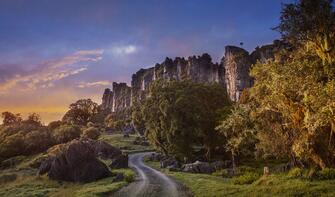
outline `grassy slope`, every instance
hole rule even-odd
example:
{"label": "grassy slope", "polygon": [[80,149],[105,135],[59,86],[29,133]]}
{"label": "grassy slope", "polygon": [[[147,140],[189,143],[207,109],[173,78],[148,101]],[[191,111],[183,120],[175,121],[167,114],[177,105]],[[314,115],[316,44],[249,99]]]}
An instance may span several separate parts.
{"label": "grassy slope", "polygon": [[[113,182],[113,177],[103,179],[95,182],[85,184],[62,182],[64,183],[50,180],[46,176],[36,177],[37,170],[29,167],[29,164],[37,157],[43,155],[41,154],[23,158],[23,161],[16,166],[10,169],[0,171],[0,196],[5,196],[9,197],[14,196],[63,196],[76,196],[80,197],[89,196],[104,196],[113,192],[126,185],[126,181]],[[121,148],[127,152],[131,152],[137,150],[144,151],[152,149],[148,146],[132,145],[135,138],[133,135],[129,138],[125,138],[120,134],[115,134],[113,135],[105,135],[101,136],[101,139],[106,141],[114,146]],[[119,170],[112,170],[113,172],[133,174],[135,173],[130,169],[123,169]],[[16,178],[12,180],[6,176],[16,176]],[[108,163],[109,161],[104,161]]]}
{"label": "grassy slope", "polygon": [[150,146],[134,145],[133,142],[137,136],[138,135],[130,135],[129,138],[124,138],[122,134],[111,134],[113,135],[103,134],[99,139],[107,142],[113,145],[114,146],[119,148],[123,150],[123,152],[131,153],[133,152],[137,152],[150,151],[154,149]]}
{"label": "grassy slope", "polygon": [[311,181],[299,179],[290,179],[284,174],[274,174],[267,177],[263,177],[252,184],[248,185],[237,185],[233,184],[232,179],[219,177],[212,175],[177,172],[171,172],[165,169],[159,169],[159,162],[146,162],[151,166],[164,172],[182,183],[186,186],[193,192],[195,196],[203,197],[208,196],[212,197],[217,196],[232,196],[236,197],[241,196],[270,196],[268,197],[276,196],[280,197],[287,196],[335,196],[335,180],[329,181]]}

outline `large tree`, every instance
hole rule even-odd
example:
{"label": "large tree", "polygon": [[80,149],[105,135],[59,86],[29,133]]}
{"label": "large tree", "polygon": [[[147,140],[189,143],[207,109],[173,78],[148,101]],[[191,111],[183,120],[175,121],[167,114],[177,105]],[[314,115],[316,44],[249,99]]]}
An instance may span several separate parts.
{"label": "large tree", "polygon": [[281,16],[281,21],[279,25],[276,29],[281,32],[283,38],[297,48],[301,47],[308,50],[321,58],[324,64],[335,64],[335,13],[333,5],[333,0],[300,0],[296,2],[284,5]]}
{"label": "large tree", "polygon": [[81,99],[73,103],[69,106],[69,111],[64,115],[63,120],[64,121],[68,123],[81,125],[85,125],[89,122],[92,121],[96,114],[97,116],[98,112],[98,104],[94,102],[90,99]]}
{"label": "large tree", "polygon": [[180,158],[186,157],[191,158],[193,155],[195,146],[199,146],[206,149],[206,156],[209,161],[212,151],[221,144],[220,137],[215,130],[215,126],[217,122],[217,111],[225,106],[229,105],[229,100],[224,89],[218,84],[199,84],[187,81],[178,82],[174,81],[167,82],[161,81],[157,81],[151,85],[149,98],[147,98],[142,107],[142,114],[145,122],[146,134],[151,143],[166,154],[173,154]]}

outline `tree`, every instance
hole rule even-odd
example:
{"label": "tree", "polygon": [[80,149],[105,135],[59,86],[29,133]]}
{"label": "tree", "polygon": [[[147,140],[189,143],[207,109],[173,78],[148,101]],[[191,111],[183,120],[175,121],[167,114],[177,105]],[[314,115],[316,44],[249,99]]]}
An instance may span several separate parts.
{"label": "tree", "polygon": [[91,121],[98,112],[98,104],[94,102],[90,99],[81,99],[76,102],[71,104],[69,107],[69,111],[67,112],[66,113],[63,118],[63,121],[71,124],[86,125],[87,123]]}
{"label": "tree", "polygon": [[276,29],[282,34],[283,38],[298,48],[302,47],[309,50],[318,56],[323,60],[323,64],[335,64],[335,13],[333,5],[332,7],[333,0],[300,0],[296,3],[285,4],[280,17],[281,21],[279,25]]}
{"label": "tree", "polygon": [[24,124],[28,124],[37,126],[41,126],[42,124],[40,115],[36,113],[33,113],[29,114],[29,115],[26,120],[23,121]]}
{"label": "tree", "polygon": [[[307,58],[303,61],[301,57],[297,57],[283,63],[275,62],[270,62],[263,64],[258,64],[253,67],[251,74],[255,80],[254,86],[250,90],[251,95],[253,102],[252,104],[253,108],[252,113],[259,126],[259,130],[258,134],[261,140],[259,148],[262,148],[264,152],[272,153],[272,151],[279,155],[279,153],[287,153],[295,164],[304,165],[298,160],[301,160],[312,163],[322,168],[329,166],[334,166],[335,157],[334,136],[335,129],[334,125],[335,97],[335,83],[334,79],[335,75],[335,70],[325,71],[322,63],[320,59],[313,59]],[[330,75],[333,80],[323,80],[329,77]],[[274,147],[277,146],[276,150],[268,150],[272,147]]]}
{"label": "tree", "polygon": [[53,136],[56,142],[59,143],[65,143],[72,140],[80,137],[81,131],[79,127],[78,126],[70,125],[61,125],[61,126],[54,130],[53,132]]}
{"label": "tree", "polygon": [[250,119],[248,106],[241,105],[240,106],[236,106],[231,110],[231,114],[229,116],[222,120],[220,124],[216,128],[219,132],[225,136],[226,140],[225,147],[227,151],[231,152],[233,169],[235,173],[236,165],[236,156],[241,152],[252,152],[256,143],[255,132],[252,119]]}
{"label": "tree", "polygon": [[3,120],[3,124],[6,125],[16,124],[21,122],[22,120],[21,115],[19,114],[14,114],[10,112],[6,111],[8,112],[2,112],[1,116]]}
{"label": "tree", "polygon": [[194,148],[195,145],[204,147],[206,150],[206,156],[209,161],[211,154],[216,147],[221,145],[221,139],[215,130],[217,118],[217,111],[222,108],[230,104],[225,90],[219,84],[200,84],[187,81],[180,81],[182,82],[172,81],[168,82],[164,81],[155,81],[150,88],[150,95],[145,101],[141,109],[143,118],[145,122],[146,135],[151,143],[157,148],[166,154],[171,154],[176,155],[179,159],[184,157],[193,158]]}

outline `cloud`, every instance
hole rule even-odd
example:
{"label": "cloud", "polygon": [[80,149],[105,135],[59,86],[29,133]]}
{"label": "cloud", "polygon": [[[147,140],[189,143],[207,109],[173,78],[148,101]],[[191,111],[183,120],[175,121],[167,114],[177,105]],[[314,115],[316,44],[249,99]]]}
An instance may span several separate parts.
{"label": "cloud", "polygon": [[112,50],[111,50],[114,55],[120,56],[132,54],[137,52],[138,50],[138,48],[134,45],[127,45],[123,46],[118,46],[112,47]]}
{"label": "cloud", "polygon": [[[55,82],[71,76],[76,75],[87,70],[88,65],[83,65],[83,63],[91,62],[95,62],[101,60],[103,54],[103,50],[81,50],[72,54],[59,59],[48,61],[36,66],[33,70],[25,71],[18,69],[16,74],[11,71],[11,76],[0,76],[1,79],[3,79],[0,83],[0,94],[6,94],[12,90],[19,91],[25,91],[34,90],[40,88],[47,88],[54,87]],[[4,71],[5,67],[4,66],[0,66]],[[8,70],[12,70],[9,67]],[[24,65],[21,66],[24,67]]]}
{"label": "cloud", "polygon": [[112,84],[112,82],[108,81],[97,81],[93,82],[80,82],[77,87],[82,88],[87,88],[101,86],[111,86]]}

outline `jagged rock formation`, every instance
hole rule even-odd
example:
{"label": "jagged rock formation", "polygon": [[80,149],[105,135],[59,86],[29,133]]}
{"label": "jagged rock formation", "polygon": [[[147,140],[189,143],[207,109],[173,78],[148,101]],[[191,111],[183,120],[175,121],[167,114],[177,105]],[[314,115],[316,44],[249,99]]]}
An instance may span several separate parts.
{"label": "jagged rock formation", "polygon": [[146,98],[150,84],[154,81],[159,79],[168,80],[189,80],[201,83],[216,82],[226,87],[228,95],[232,101],[238,101],[243,90],[252,86],[253,85],[253,81],[249,74],[251,66],[258,61],[264,62],[270,59],[276,59],[276,54],[279,50],[282,44],[282,41],[274,41],[273,44],[258,47],[250,54],[245,50],[241,48],[233,46],[229,46],[225,47],[225,55],[222,59],[220,64],[216,63],[213,63],[211,58],[207,53],[200,56],[192,56],[186,59],[178,57],[174,59],[167,58],[162,63],[158,64],[151,68],[145,69],[141,69],[132,75],[131,88],[124,83],[113,83],[113,91],[106,89],[102,99],[102,107],[105,109],[111,109],[112,112],[116,112],[125,109],[133,104]]}
{"label": "jagged rock formation", "polygon": [[225,56],[222,60],[222,64],[224,65],[225,71],[225,76],[226,88],[229,96],[232,101],[238,101],[241,94],[244,89],[251,87],[253,82],[251,77],[249,75],[249,71],[252,64],[251,57],[247,51],[241,48],[233,46],[226,46],[225,51]]}
{"label": "jagged rock formation", "polygon": [[105,109],[109,109],[113,112],[119,111],[128,107],[130,107],[131,103],[131,87],[130,87],[125,83],[119,83],[113,82],[113,91],[112,91],[109,89],[105,89],[105,91],[103,95],[102,104],[102,108]]}

